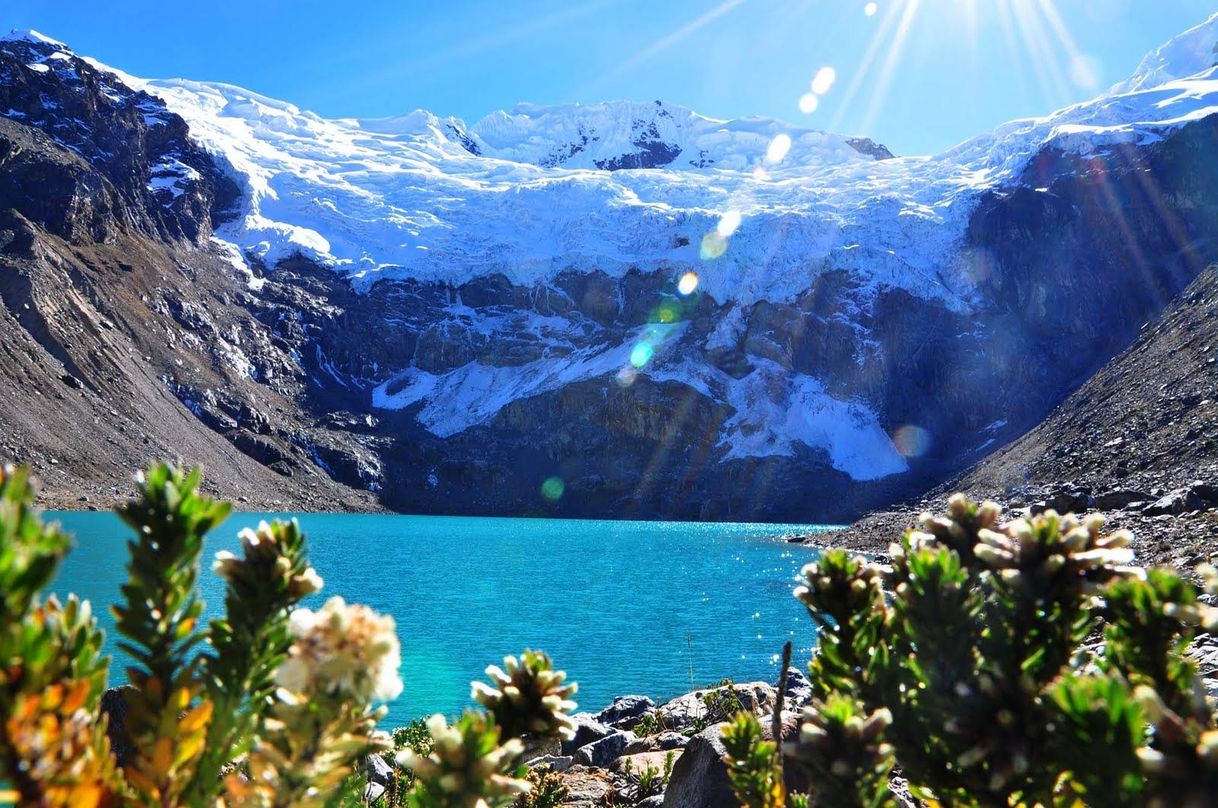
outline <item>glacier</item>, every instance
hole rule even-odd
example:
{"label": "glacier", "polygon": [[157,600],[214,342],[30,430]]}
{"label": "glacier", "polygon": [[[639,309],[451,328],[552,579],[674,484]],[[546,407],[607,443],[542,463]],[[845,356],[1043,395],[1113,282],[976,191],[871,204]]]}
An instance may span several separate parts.
{"label": "glacier", "polygon": [[[852,138],[765,119],[715,120],[664,102],[623,102],[545,107],[523,104],[470,124],[421,110],[388,119],[330,119],[234,85],[177,79],[142,79],[90,62],[159,99],[188,123],[192,136],[228,171],[241,190],[240,211],[213,234],[226,258],[248,275],[256,293],[262,268],[299,255],[347,277],[359,292],[375,296],[379,280],[456,285],[499,274],[518,287],[543,287],[562,272],[598,272],[618,278],[631,271],[697,275],[699,292],[728,308],[702,350],[733,342],[746,306],[792,301],[828,271],[848,271],[866,307],[869,292],[897,289],[966,317],[976,307],[975,277],[960,248],[971,216],[985,192],[1017,182],[1033,157],[1049,149],[1076,154],[1100,153],[1115,145],[1148,143],[1218,110],[1217,15],[1147,57],[1134,76],[1099,97],[1041,117],[1014,121],[934,156],[889,156]],[[909,467],[868,401],[835,397],[824,380],[760,361],[740,380],[671,347],[682,339],[679,326],[657,336],[654,324],[616,341],[597,337],[520,365],[492,366],[475,360],[451,369],[388,368],[369,386],[371,407],[388,410],[417,407],[416,421],[442,438],[486,422],[510,402],[586,380],[635,373],[684,385],[735,409],[718,440],[725,460],[790,454],[797,443],[824,450],[835,468],[861,481],[904,472]],[[506,335],[521,327],[518,318],[506,317],[476,325],[488,335]],[[646,331],[656,359],[633,369],[631,359]],[[155,185],[176,194],[180,172],[168,165]],[[543,337],[558,344],[570,322],[548,322]],[[790,149],[770,149],[779,137],[789,139]]]}

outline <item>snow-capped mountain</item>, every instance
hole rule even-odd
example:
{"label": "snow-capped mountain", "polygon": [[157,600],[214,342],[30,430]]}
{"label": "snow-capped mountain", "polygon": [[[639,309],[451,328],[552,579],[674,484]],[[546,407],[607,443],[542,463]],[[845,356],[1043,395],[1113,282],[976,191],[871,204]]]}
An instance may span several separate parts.
{"label": "snow-capped mountain", "polygon": [[[154,156],[143,185],[165,206],[187,205],[204,190],[220,204],[210,248],[241,268],[250,305],[297,380],[296,406],[368,413],[385,425],[364,443],[394,506],[442,510],[459,485],[490,487],[468,510],[503,510],[551,474],[569,482],[564,513],[605,513],[628,502],[635,512],[829,517],[915,486],[1026,428],[1112,353],[1213,255],[1212,139],[1218,102],[1217,16],[1148,56],[1134,77],[1097,99],[1036,119],[1013,122],[933,157],[895,157],[875,143],[760,119],[717,121],[663,102],[518,107],[471,124],[421,111],[383,120],[329,119],[235,86],[195,81],[141,79],[75,56],[66,46],[35,34],[14,34],[0,45],[19,63],[0,79],[29,109],[0,110],[76,151],[53,94],[95,90],[141,111],[147,137],[184,121],[191,143],[211,156],[215,168],[167,153]],[[224,352],[230,367],[266,388],[271,361],[228,338]],[[206,409],[208,392],[173,370],[167,382],[181,399]]]}

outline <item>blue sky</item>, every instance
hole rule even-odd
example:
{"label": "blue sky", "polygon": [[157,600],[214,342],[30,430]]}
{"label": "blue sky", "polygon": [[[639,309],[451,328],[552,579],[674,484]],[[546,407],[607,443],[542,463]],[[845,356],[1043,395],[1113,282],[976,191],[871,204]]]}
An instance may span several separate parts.
{"label": "blue sky", "polygon": [[[235,83],[325,115],[363,117],[398,114],[420,107],[473,122],[488,112],[522,102],[553,103],[662,98],[714,117],[765,115],[820,129],[871,136],[904,154],[935,152],[1011,118],[1045,113],[1125,78],[1146,52],[1218,10],[1218,0],[876,0],[870,16],[867,0],[428,0],[243,0],[6,0],[0,10],[0,28],[35,28],[129,73],[150,77],[183,77]],[[798,108],[812,78],[823,66],[833,66],[838,78],[810,115]]]}

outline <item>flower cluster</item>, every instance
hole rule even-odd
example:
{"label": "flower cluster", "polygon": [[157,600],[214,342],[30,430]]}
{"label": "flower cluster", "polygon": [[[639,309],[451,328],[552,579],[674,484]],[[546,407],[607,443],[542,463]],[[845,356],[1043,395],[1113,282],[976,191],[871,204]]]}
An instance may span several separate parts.
{"label": "flower cluster", "polygon": [[518,738],[509,738],[500,745],[500,731],[490,716],[482,712],[468,711],[451,726],[442,715],[434,715],[427,721],[432,740],[431,752],[425,755],[408,749],[397,756],[398,763],[413,771],[417,781],[413,804],[421,808],[491,808],[510,805],[517,796],[530,791],[530,783],[513,771],[515,759],[523,752],[523,744]]}
{"label": "flower cluster", "polygon": [[293,522],[269,524],[263,520],[255,529],[245,528],[239,534],[243,555],[241,560],[229,551],[217,552],[212,570],[231,583],[239,583],[245,578],[255,578],[262,587],[280,584],[294,602],[322,589],[323,581],[314,568],[305,564],[294,570],[290,550],[294,540],[300,533],[298,523]]}
{"label": "flower cluster", "polygon": [[492,664],[485,671],[493,683],[472,682],[472,698],[485,707],[494,718],[505,737],[553,737],[568,739],[574,737],[575,724],[568,714],[577,706],[570,698],[578,691],[575,683],[565,684],[566,672],[554,670],[549,655],[526,649],[518,660],[515,656],[505,656],[503,669]]}
{"label": "flower cluster", "polygon": [[290,629],[294,638],[285,660],[276,673],[276,684],[293,693],[309,695],[330,695],[350,698],[358,702],[394,699],[401,693],[403,686],[399,675],[400,647],[393,618],[361,605],[348,605],[340,596],[329,599],[320,611],[296,608],[290,616]]}

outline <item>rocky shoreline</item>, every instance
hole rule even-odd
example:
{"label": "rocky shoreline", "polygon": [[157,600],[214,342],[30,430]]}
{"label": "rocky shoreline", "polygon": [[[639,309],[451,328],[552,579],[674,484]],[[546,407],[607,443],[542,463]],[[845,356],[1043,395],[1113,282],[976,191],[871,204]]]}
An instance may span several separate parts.
{"label": "rocky shoreline", "polygon": [[[1063,483],[1023,487],[1004,492],[962,490],[972,498],[993,500],[1003,507],[1004,517],[1012,519],[1053,509],[1062,514],[1102,515],[1108,530],[1128,529],[1134,536],[1133,546],[1139,563],[1149,566],[1168,565],[1186,574],[1218,552],[1218,484],[1196,481],[1183,485],[1114,486],[1100,490]],[[869,514],[843,529],[799,537],[803,544],[850,549],[863,553],[884,555],[905,531],[915,527],[922,512],[944,512],[952,487],[947,485],[921,501]]]}

